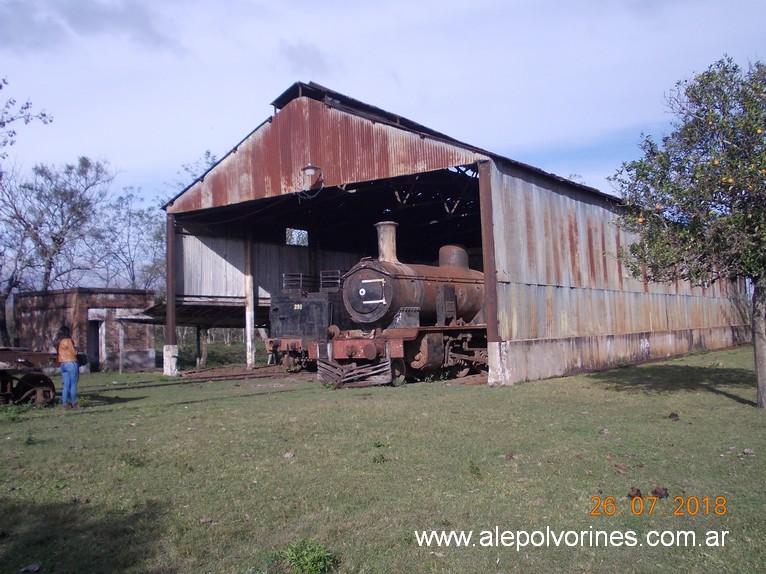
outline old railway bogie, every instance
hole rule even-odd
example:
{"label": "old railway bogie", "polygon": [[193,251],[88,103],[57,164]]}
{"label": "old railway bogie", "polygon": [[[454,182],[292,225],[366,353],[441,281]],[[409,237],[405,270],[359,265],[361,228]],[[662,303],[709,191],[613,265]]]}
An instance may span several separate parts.
{"label": "old railway bogie", "polygon": [[0,404],[16,404],[27,403],[51,405],[55,399],[55,386],[51,379],[42,373],[42,367],[55,365],[56,354],[33,352],[24,348],[0,347]]}
{"label": "old railway bogie", "polygon": [[[379,258],[363,258],[338,280],[332,295],[326,293],[320,297],[327,303],[319,313],[313,314],[304,310],[304,301],[317,294],[284,291],[272,306],[272,337],[267,344],[272,351],[280,345],[288,357],[291,349],[305,362],[316,365],[321,380],[335,388],[343,386],[363,386],[396,383],[406,380],[462,376],[487,367],[486,328],[483,311],[484,297],[484,277],[482,272],[468,268],[468,252],[460,246],[446,245],[439,250],[439,265],[404,264],[398,260],[396,249],[396,222],[377,223]],[[287,327],[286,310],[293,314],[292,324]]]}

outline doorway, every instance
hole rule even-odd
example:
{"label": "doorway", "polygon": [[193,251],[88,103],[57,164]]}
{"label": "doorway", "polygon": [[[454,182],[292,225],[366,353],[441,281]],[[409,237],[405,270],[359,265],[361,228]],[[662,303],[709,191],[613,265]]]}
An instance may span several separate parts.
{"label": "doorway", "polygon": [[87,327],[87,354],[91,372],[100,372],[101,360],[102,335],[104,322],[96,320],[89,320]]}

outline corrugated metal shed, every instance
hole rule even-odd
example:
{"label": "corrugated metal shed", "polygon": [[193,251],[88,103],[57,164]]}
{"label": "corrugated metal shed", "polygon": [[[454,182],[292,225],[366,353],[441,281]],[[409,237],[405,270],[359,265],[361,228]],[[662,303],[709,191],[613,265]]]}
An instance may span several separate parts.
{"label": "corrugated metal shed", "polygon": [[[414,122],[314,84],[295,83],[274,101],[275,115],[255,129],[213,167],[165,206],[175,239],[169,245],[179,258],[168,266],[174,270],[176,300],[189,315],[194,313],[193,300],[266,302],[284,272],[316,273],[320,269],[350,267],[360,256],[376,254],[374,223],[385,219],[399,222],[400,260],[431,263],[442,243],[457,243],[468,247],[474,267],[485,270],[491,381],[501,383],[558,375],[568,372],[740,343],[750,338],[744,284],[718,284],[705,288],[678,283],[667,285],[648,284],[629,278],[615,254],[632,240],[613,224],[620,202],[607,194],[456,140]],[[285,228],[303,229],[309,237],[309,247],[285,246]]]}

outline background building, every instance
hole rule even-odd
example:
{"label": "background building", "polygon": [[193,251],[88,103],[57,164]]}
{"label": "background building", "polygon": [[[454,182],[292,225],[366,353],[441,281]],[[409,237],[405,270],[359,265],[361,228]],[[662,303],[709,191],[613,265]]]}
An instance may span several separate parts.
{"label": "background building", "polygon": [[69,326],[79,351],[87,353],[91,370],[142,370],[155,368],[154,326],[129,321],[153,303],[154,292],[143,290],[77,288],[68,290],[56,290],[44,292],[23,292],[14,297],[14,316],[18,345],[37,351],[54,351],[53,342],[58,328],[63,324]]}

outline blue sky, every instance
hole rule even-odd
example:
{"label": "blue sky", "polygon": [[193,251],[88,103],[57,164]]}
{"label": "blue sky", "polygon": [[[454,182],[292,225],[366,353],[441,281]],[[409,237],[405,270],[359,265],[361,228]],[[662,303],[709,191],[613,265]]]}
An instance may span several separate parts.
{"label": "blue sky", "polygon": [[196,162],[208,149],[219,158],[272,113],[270,102],[295,81],[314,82],[410,119],[468,143],[566,177],[577,175],[581,181],[609,193],[607,178],[625,161],[636,158],[641,132],[660,134],[669,130],[664,98],[678,80],[688,78],[727,54],[741,65],[766,58],[766,2],[759,0],[393,0],[388,1],[306,0],[0,0],[0,73],[10,84],[0,95],[31,101],[54,116],[53,124],[21,126],[8,160],[24,170],[39,162],[61,164],[85,155],[109,162],[118,175],[114,188],[141,187],[146,195],[163,194],[185,164]]}

